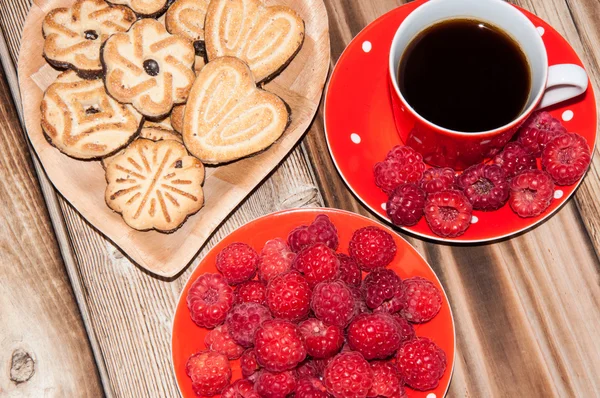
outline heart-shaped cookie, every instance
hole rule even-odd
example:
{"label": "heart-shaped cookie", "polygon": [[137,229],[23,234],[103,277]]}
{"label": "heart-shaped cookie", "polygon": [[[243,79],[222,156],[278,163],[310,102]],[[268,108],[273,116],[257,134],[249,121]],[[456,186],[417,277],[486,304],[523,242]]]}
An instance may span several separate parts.
{"label": "heart-shaped cookie", "polygon": [[269,79],[280,72],[291,60],[299,50],[304,40],[304,22],[294,10],[284,6],[276,6],[266,7],[258,0],[212,0],[208,8],[204,28],[206,50],[209,61],[221,56],[233,56],[241,59],[248,64],[258,82]]}
{"label": "heart-shaped cookie", "polygon": [[212,164],[225,163],[245,157],[265,149],[281,136],[287,126],[289,119],[289,111],[283,100],[274,94],[257,88],[251,70],[243,61],[232,57],[222,57],[208,63],[198,75],[190,93],[184,113],[183,140],[189,151],[205,163]]}

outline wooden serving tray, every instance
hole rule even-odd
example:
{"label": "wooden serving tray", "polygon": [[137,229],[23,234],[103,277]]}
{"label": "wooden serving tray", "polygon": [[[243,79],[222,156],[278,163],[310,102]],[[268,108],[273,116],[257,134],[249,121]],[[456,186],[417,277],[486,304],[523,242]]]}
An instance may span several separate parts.
{"label": "wooden serving tray", "polygon": [[285,70],[264,88],[284,98],[292,110],[292,122],[282,137],[265,152],[221,167],[207,167],[204,186],[205,206],[196,214],[190,217],[181,228],[170,234],[165,234],[154,231],[138,232],[125,224],[120,215],[108,208],[104,201],[104,192],[106,187],[105,174],[100,162],[75,160],[61,153],[46,141],[40,125],[40,105],[44,92],[60,72],[52,68],[42,56],[43,43],[42,24],[45,15],[54,8],[70,6],[73,0],[35,0],[25,22],[18,64],[18,75],[27,133],[34,149],[48,177],[60,194],[91,224],[119,247],[131,260],[152,273],[167,277],[174,276],[186,267],[214,231],[228,216],[281,161],[288,154],[305,132],[317,111],[329,68],[330,50],[327,13],[323,0],[267,0],[266,5],[283,4],[295,9],[305,21],[305,40],[301,50]]}

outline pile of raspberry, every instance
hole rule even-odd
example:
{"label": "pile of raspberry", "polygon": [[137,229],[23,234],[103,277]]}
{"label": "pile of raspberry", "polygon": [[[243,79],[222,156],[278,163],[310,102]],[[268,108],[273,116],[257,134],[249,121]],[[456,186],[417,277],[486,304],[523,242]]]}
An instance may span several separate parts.
{"label": "pile of raspberry", "polygon": [[469,167],[460,174],[450,168],[426,168],[421,155],[409,146],[396,146],[387,155],[385,160],[374,165],[375,184],[388,195],[385,211],[396,226],[414,226],[424,216],[432,232],[443,237],[458,237],[468,229],[471,223],[473,210],[488,211],[498,210],[508,202],[514,213],[521,217],[536,217],[546,211],[554,198],[554,185],[565,186],[575,184],[585,173],[591,161],[591,151],[585,139],[577,133],[569,133],[561,123],[547,112],[540,111],[532,115],[517,132],[515,140],[510,142],[490,162]]}
{"label": "pile of raspberry", "polygon": [[[310,225],[299,226],[290,232],[285,242],[281,237],[268,241],[259,253],[245,243],[234,243],[226,247],[217,255],[216,266],[220,273],[202,274],[191,286],[187,295],[187,303],[192,320],[200,327],[210,329],[204,340],[206,349],[191,355],[186,365],[187,374],[191,379],[194,392],[201,397],[220,395],[224,398],[281,398],[293,396],[297,398],[354,398],[377,397],[399,398],[408,396],[405,387],[423,391],[436,388],[446,369],[446,354],[431,339],[416,336],[413,324],[428,322],[439,313],[442,303],[442,294],[431,281],[418,276],[402,280],[393,270],[386,267],[394,261],[397,249],[394,239],[388,232],[376,227],[367,227],[356,230],[349,243],[347,254],[338,253],[339,240],[336,228],[326,215],[318,215]],[[232,381],[231,361],[239,359],[243,379]]]}

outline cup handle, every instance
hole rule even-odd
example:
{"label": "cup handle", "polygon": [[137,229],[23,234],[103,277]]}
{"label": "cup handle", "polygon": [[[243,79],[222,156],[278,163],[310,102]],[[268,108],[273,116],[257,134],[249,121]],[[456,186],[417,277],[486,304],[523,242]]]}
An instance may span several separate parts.
{"label": "cup handle", "polygon": [[567,100],[577,96],[585,92],[588,86],[588,76],[584,69],[578,65],[572,64],[557,64],[549,67],[548,74],[548,78],[544,95],[537,109],[544,108]]}

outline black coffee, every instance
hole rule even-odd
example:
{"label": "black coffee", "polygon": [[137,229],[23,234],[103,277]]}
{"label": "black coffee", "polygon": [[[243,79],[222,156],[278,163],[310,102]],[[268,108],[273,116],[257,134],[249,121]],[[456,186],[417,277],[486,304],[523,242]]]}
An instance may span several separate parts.
{"label": "black coffee", "polygon": [[429,121],[444,128],[466,132],[479,132],[498,128],[514,120],[523,110],[528,100],[531,84],[530,68],[525,55],[518,44],[507,34],[500,29],[488,23],[471,19],[452,19],[435,24],[422,32],[410,43],[402,56],[398,72],[400,89],[405,98],[417,113]]}

